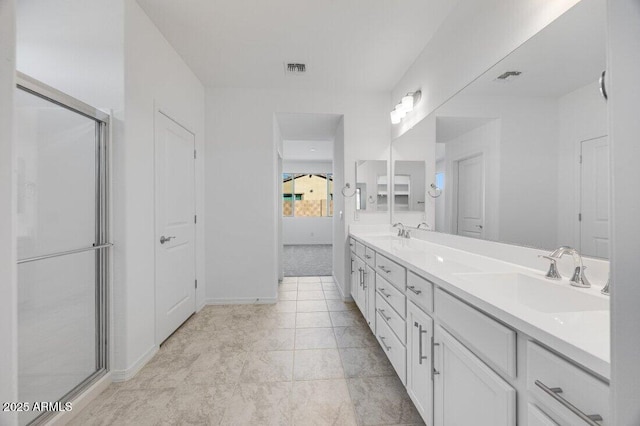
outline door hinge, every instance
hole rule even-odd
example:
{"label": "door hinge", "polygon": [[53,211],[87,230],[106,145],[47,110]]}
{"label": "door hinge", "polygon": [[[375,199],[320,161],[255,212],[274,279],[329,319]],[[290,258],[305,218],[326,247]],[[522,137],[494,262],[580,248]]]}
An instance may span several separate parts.
{"label": "door hinge", "polygon": [[194,223],[197,223],[197,215],[194,215]]}
{"label": "door hinge", "polygon": [[198,151],[194,150],[194,159],[198,158],[197,157],[197,152]]}
{"label": "door hinge", "polygon": [[581,223],[582,219],[582,215],[580,212],[578,215],[578,219]]}
{"label": "door hinge", "polygon": [[582,164],[583,160],[583,156],[581,154],[579,157],[579,164]]}
{"label": "door hinge", "polygon": [[198,282],[196,278],[195,283],[195,289],[199,288],[198,287]]}

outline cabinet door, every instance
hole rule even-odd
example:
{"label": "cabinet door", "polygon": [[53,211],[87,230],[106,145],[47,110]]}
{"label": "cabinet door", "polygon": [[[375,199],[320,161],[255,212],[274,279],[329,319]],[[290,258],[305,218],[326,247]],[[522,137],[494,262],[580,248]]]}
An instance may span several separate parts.
{"label": "cabinet door", "polygon": [[550,419],[547,415],[535,406],[530,403],[529,402],[527,410],[527,421],[528,426],[559,426],[554,421]]}
{"label": "cabinet door", "polygon": [[437,326],[435,331],[434,364],[434,425],[439,426],[456,426],[465,425],[488,426],[516,426],[516,391],[506,382],[471,352],[441,327]]}
{"label": "cabinet door", "polygon": [[375,271],[371,266],[367,265],[366,268],[365,290],[366,298],[367,311],[366,318],[371,330],[375,333],[376,309],[376,295],[375,285],[376,275]]}
{"label": "cabinet door", "polygon": [[433,337],[433,320],[412,302],[407,302],[407,318],[406,322],[407,332],[407,391],[426,424],[431,426],[433,414],[433,392],[431,342]]}
{"label": "cabinet door", "polygon": [[352,295],[356,304],[362,313],[362,314],[366,316],[366,302],[364,288],[364,280],[366,269],[364,262],[358,256],[355,259],[356,278],[354,287],[352,289]]}
{"label": "cabinet door", "polygon": [[[351,295],[355,302],[357,295],[357,290],[359,286],[359,277],[360,277],[357,264],[357,257],[353,251],[351,254],[351,270],[350,291]],[[353,242],[354,248],[355,246],[355,242]]]}

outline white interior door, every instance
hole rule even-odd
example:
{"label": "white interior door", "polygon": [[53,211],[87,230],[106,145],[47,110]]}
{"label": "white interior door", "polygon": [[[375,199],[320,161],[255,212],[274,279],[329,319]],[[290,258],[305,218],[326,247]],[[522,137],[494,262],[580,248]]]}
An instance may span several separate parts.
{"label": "white interior door", "polygon": [[473,157],[458,161],[457,198],[457,234],[470,237],[479,238],[483,238],[484,232],[484,177],[483,156],[481,154]]}
{"label": "white interior door", "polygon": [[195,139],[193,134],[162,113],[157,111],[155,140],[156,190],[156,325],[157,342],[162,342],[186,320],[195,310],[195,201],[194,188],[195,184],[194,165]]}
{"label": "white interior door", "polygon": [[583,255],[605,258],[609,258],[609,194],[610,190],[609,175],[609,146],[607,136],[581,142],[581,154],[582,158],[581,169],[581,195],[580,250]]}

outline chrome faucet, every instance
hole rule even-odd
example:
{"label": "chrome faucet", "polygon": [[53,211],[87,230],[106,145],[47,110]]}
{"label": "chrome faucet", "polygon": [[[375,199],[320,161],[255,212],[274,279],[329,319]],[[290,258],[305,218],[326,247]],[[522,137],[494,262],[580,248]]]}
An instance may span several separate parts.
{"label": "chrome faucet", "polygon": [[558,280],[562,278],[557,269],[556,261],[561,258],[566,254],[572,255],[574,262],[574,273],[570,281],[571,286],[586,288],[592,287],[585,274],[586,266],[584,266],[582,257],[577,249],[567,246],[563,246],[544,256],[539,256],[551,261],[549,270],[545,276],[549,279]]}
{"label": "chrome faucet", "polygon": [[424,224],[424,228],[427,230],[431,230],[431,227],[425,222],[421,222],[417,227],[417,229],[421,229],[421,228]]}
{"label": "chrome faucet", "polygon": [[606,295],[610,295],[610,287],[612,282],[611,275],[610,273],[609,276],[609,277],[604,287],[601,291],[602,294]]}
{"label": "chrome faucet", "polygon": [[404,238],[410,238],[410,235],[409,230],[407,230],[405,226],[400,222],[393,224],[394,229],[395,228],[398,228],[398,232],[397,236]]}

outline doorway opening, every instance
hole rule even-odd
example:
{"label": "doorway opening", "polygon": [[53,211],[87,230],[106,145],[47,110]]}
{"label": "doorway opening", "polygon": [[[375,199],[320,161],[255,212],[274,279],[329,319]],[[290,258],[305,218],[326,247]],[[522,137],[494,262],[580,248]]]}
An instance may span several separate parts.
{"label": "doorway opening", "polygon": [[334,193],[334,182],[335,176],[334,157],[336,134],[342,119],[342,115],[328,114],[277,113],[275,118],[276,132],[276,145],[278,149],[278,235],[280,254],[280,277],[321,276],[333,276]]}

